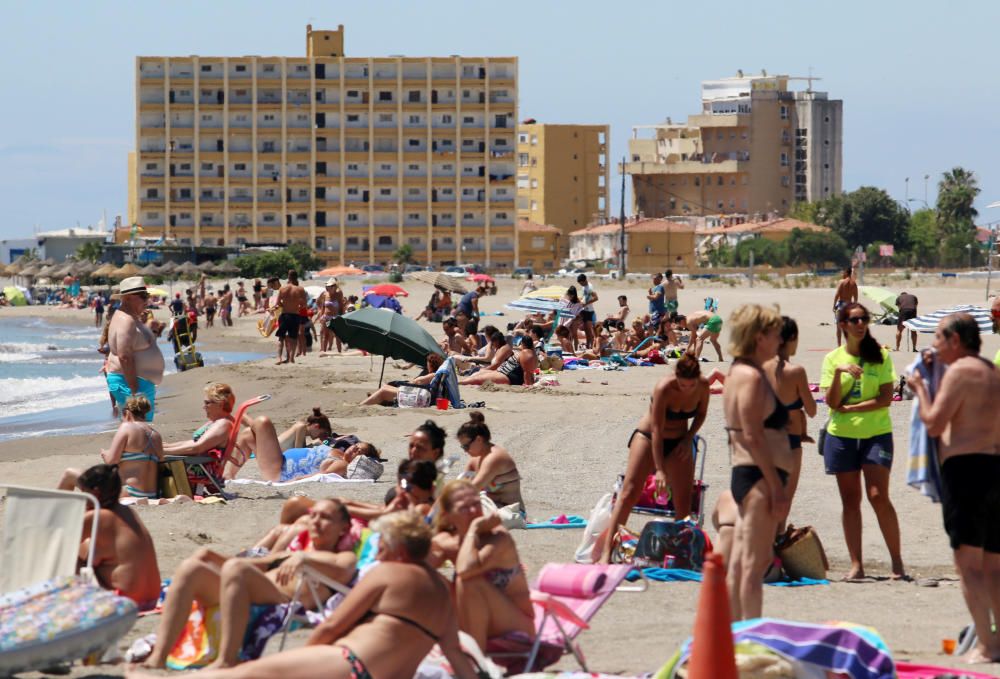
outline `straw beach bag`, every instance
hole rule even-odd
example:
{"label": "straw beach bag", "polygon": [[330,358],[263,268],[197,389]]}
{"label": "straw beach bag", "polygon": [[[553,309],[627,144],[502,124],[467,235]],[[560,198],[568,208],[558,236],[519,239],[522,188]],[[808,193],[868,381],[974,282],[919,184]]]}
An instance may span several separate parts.
{"label": "straw beach bag", "polygon": [[810,526],[799,528],[789,525],[784,535],[780,537],[776,544],[776,551],[782,563],[783,568],[789,577],[795,580],[806,578],[818,580],[826,579],[826,574],[829,568],[829,564],[819,537],[815,530]]}

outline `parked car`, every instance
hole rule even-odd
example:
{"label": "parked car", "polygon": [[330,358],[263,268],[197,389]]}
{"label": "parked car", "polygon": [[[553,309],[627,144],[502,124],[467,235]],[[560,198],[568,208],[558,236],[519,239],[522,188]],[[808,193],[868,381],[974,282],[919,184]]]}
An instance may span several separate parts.
{"label": "parked car", "polygon": [[460,264],[456,266],[463,267],[468,274],[486,273],[484,267],[480,264]]}
{"label": "parked car", "polygon": [[529,276],[533,276],[533,267],[519,267],[514,269],[512,276],[514,278],[520,278]]}
{"label": "parked car", "polygon": [[362,270],[369,273],[385,273],[385,270],[383,266],[376,264],[367,264],[362,267]]}
{"label": "parked car", "polygon": [[461,266],[450,266],[445,269],[444,272],[447,275],[455,277],[464,277],[469,274],[465,267]]}
{"label": "parked car", "polygon": [[412,264],[407,264],[404,269],[404,273],[412,273],[421,271],[430,270],[430,267],[426,267],[422,265]]}

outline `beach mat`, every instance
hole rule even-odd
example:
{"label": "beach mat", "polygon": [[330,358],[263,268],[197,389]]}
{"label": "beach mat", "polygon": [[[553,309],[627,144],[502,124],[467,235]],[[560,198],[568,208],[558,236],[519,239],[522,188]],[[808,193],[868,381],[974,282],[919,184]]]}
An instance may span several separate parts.
{"label": "beach mat", "polygon": [[276,482],[264,480],[252,479],[231,479],[226,482],[226,486],[233,485],[259,485],[275,487],[285,487],[308,483],[318,483],[359,484],[371,484],[375,482],[370,479],[346,479],[339,474],[321,474],[283,482]]}
{"label": "beach mat", "polygon": [[584,517],[577,515],[563,515],[553,517],[543,522],[534,523],[530,523],[525,526],[528,529],[581,529],[586,527],[587,521]]}
{"label": "beach mat", "polygon": [[[633,569],[625,578],[630,581],[637,581],[640,577],[659,582],[702,582],[702,572],[683,569],[670,569],[650,567],[641,569],[641,575],[639,569]],[[819,585],[830,585],[829,580],[822,580],[806,578],[801,578],[796,580],[786,579],[776,582],[764,583],[771,586],[788,587],[795,587]]]}

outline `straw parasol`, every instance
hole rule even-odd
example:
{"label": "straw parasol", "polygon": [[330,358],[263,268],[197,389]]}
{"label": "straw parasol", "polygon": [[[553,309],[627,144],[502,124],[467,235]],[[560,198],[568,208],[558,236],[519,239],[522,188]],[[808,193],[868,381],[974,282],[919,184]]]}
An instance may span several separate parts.
{"label": "straw parasol", "polygon": [[66,262],[55,270],[51,276],[58,278],[63,278],[67,276],[76,276],[76,262],[71,260]]}
{"label": "straw parasol", "polygon": [[451,292],[463,294],[468,290],[455,278],[439,272],[425,271],[419,271],[407,275],[413,280],[420,281]]}
{"label": "straw parasol", "polygon": [[139,274],[145,276],[157,276],[161,275],[161,271],[159,267],[154,263],[150,263],[140,269]]}
{"label": "straw parasol", "polygon": [[211,261],[206,261],[196,266],[202,272],[208,274],[214,274],[218,272],[216,265]]}
{"label": "straw parasol", "polygon": [[91,272],[91,277],[109,277],[116,268],[112,263],[105,263],[97,268]]}
{"label": "straw parasol", "polygon": [[320,271],[315,275],[318,277],[325,277],[329,276],[333,277],[346,276],[364,275],[366,272],[355,267],[347,266],[333,266]]}
{"label": "straw parasol", "polygon": [[34,262],[25,267],[18,272],[18,275],[26,277],[36,277],[38,273],[44,266],[44,264],[40,262]]}
{"label": "straw parasol", "polygon": [[159,270],[161,275],[167,276],[171,275],[175,273],[177,268],[177,264],[173,261],[169,261],[159,266]]}
{"label": "straw parasol", "polygon": [[129,262],[111,272],[111,277],[122,279],[139,275],[140,273],[140,268],[133,263]]}
{"label": "straw parasol", "polygon": [[202,272],[197,266],[190,262],[185,262],[179,266],[177,266],[173,273],[178,276],[196,276],[202,273]]}
{"label": "straw parasol", "polygon": [[36,274],[40,278],[51,278],[56,276],[56,272],[58,271],[60,267],[53,263],[42,267]]}
{"label": "straw parasol", "polygon": [[235,264],[229,260],[225,260],[216,264],[215,270],[221,274],[236,274],[240,272],[240,268]]}
{"label": "straw parasol", "polygon": [[0,276],[7,276],[8,274],[8,265],[3,265],[5,264],[0,263]]}

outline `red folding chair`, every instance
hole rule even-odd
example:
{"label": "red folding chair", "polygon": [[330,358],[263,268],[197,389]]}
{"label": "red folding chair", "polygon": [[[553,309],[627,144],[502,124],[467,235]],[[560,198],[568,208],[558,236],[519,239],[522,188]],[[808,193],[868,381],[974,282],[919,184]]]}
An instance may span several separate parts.
{"label": "red folding chair", "polygon": [[233,423],[227,443],[220,455],[168,455],[164,457],[164,461],[183,461],[189,477],[189,481],[193,490],[198,485],[204,485],[207,491],[214,488],[213,494],[225,495],[223,473],[226,465],[231,459],[233,450],[240,431],[242,419],[247,409],[257,404],[271,399],[271,394],[264,394],[252,398],[240,404],[233,415]]}

